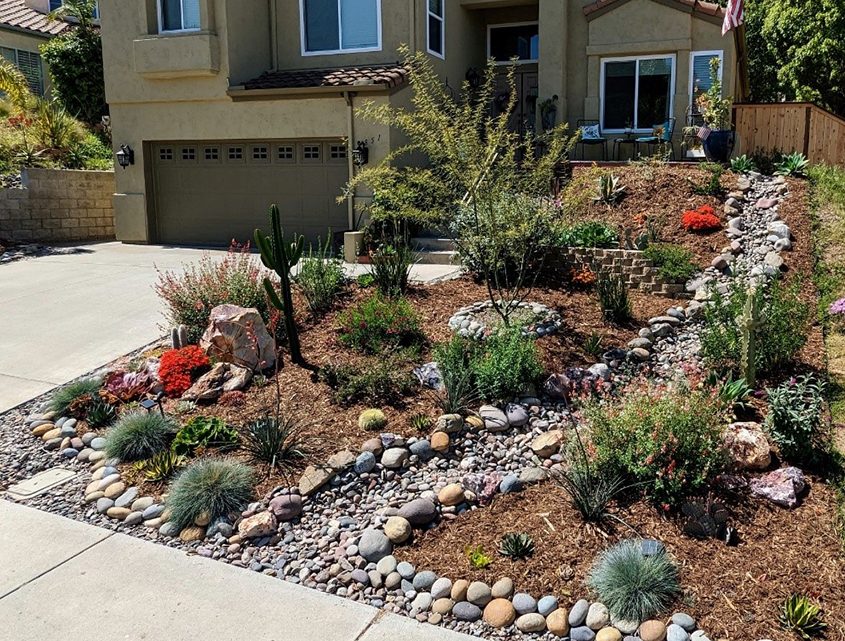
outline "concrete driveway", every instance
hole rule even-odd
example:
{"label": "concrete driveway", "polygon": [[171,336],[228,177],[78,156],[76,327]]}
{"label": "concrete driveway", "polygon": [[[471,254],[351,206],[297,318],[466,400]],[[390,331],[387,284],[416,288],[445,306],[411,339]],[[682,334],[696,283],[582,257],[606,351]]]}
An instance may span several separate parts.
{"label": "concrete driveway", "polygon": [[[78,246],[83,253],[38,257],[0,265],[0,412],[7,410],[163,336],[161,305],[152,287],[156,279],[156,269],[179,270],[183,264],[200,258],[206,250],[178,247],[129,245],[110,242]],[[412,278],[424,281],[445,277],[456,272],[454,266],[418,265],[412,269]],[[349,265],[349,272],[361,271],[362,267]],[[222,255],[224,250],[212,250],[211,254]]]}

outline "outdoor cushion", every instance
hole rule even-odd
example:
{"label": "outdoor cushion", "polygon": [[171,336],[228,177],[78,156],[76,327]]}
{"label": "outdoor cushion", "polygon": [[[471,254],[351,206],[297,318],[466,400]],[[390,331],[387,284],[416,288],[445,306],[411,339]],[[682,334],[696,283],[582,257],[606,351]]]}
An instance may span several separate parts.
{"label": "outdoor cushion", "polygon": [[599,128],[599,124],[594,125],[589,125],[580,127],[581,137],[582,140],[600,140]]}
{"label": "outdoor cushion", "polygon": [[663,133],[662,138],[664,142],[670,141],[672,136],[672,122],[668,119],[663,125]]}

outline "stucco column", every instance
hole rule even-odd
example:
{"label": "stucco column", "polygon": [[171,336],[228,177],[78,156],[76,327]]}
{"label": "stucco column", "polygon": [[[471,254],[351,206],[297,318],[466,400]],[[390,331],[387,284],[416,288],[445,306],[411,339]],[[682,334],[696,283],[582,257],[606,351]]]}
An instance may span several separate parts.
{"label": "stucco column", "polygon": [[568,117],[566,81],[568,29],[568,4],[566,0],[539,0],[539,56],[538,71],[539,99],[538,103],[555,95],[558,95],[557,123],[565,122]]}
{"label": "stucco column", "polygon": [[671,115],[676,118],[676,122],[674,132],[674,138],[680,141],[682,134],[682,130],[686,123],[686,113],[690,100],[690,75],[693,71],[690,69],[691,57],[691,49],[680,49],[677,51],[676,68],[675,95],[674,96],[674,113]]}

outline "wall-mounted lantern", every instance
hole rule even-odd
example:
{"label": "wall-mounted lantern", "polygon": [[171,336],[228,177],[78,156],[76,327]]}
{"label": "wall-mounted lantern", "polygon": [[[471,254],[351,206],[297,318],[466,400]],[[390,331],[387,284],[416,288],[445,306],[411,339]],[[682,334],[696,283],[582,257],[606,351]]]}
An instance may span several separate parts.
{"label": "wall-mounted lantern", "polygon": [[359,141],[356,146],[352,151],[352,156],[354,164],[359,167],[368,164],[369,160],[369,149],[366,141]]}
{"label": "wall-mounted lantern", "polygon": [[134,150],[128,145],[121,145],[119,150],[116,153],[116,158],[118,165],[124,169],[131,165],[134,165]]}

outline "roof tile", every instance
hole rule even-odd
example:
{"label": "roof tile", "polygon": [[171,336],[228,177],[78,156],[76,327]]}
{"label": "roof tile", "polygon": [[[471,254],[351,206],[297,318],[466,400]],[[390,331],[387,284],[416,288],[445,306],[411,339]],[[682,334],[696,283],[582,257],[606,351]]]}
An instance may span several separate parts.
{"label": "roof tile", "polygon": [[[694,12],[699,12],[706,15],[724,17],[724,9],[717,4],[711,2],[699,0],[673,0],[676,2],[689,8]],[[587,16],[595,12],[620,2],[620,0],[596,0],[596,1],[583,7],[583,13]]]}
{"label": "roof tile", "polygon": [[58,35],[70,27],[67,22],[50,20],[47,16],[27,6],[23,0],[0,0],[0,28],[6,26],[25,30],[48,36]]}
{"label": "roof tile", "polygon": [[270,71],[265,72],[259,77],[244,83],[245,90],[326,87],[350,87],[362,85],[383,85],[387,88],[399,87],[407,82],[409,70],[397,63],[389,65],[376,65],[321,69]]}

